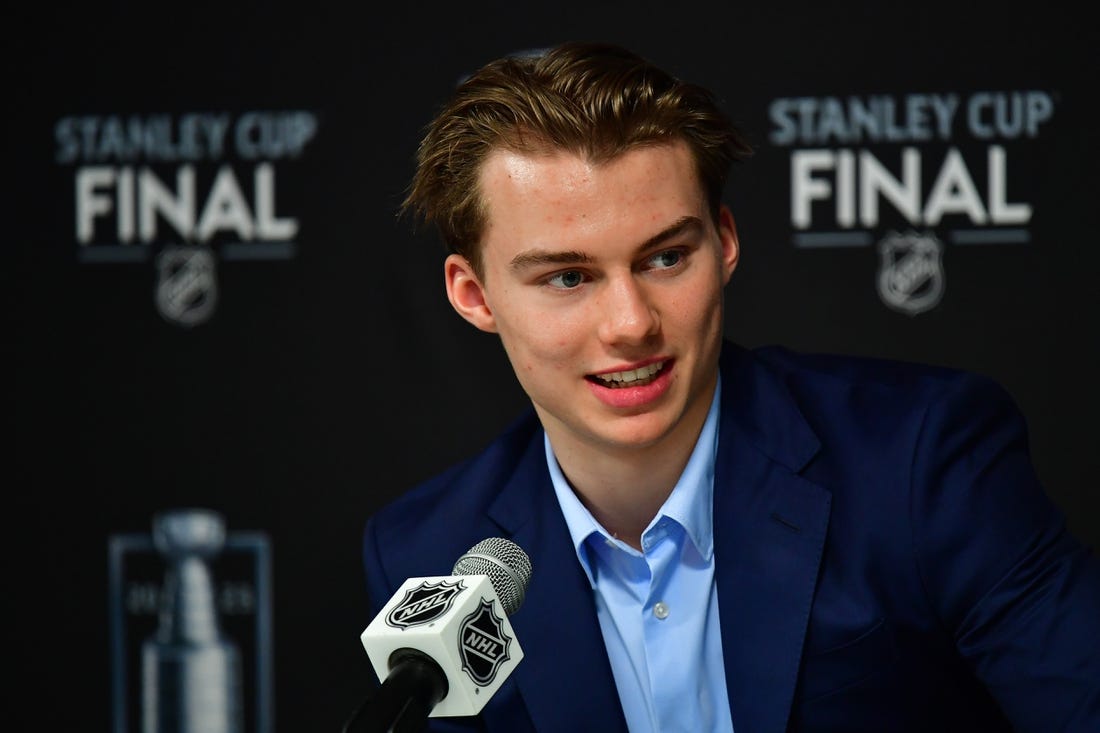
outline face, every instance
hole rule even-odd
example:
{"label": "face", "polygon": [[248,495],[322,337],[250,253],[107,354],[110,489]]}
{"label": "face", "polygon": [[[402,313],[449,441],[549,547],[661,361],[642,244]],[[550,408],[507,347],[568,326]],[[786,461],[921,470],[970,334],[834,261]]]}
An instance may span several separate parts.
{"label": "face", "polygon": [[732,215],[724,206],[716,225],[686,145],[677,143],[636,149],[599,166],[567,152],[535,155],[499,150],[488,156],[480,175],[481,194],[487,209],[487,224],[482,240],[484,277],[480,279],[463,257],[451,254],[444,265],[448,295],[455,309],[478,328],[498,334],[521,384],[532,401],[557,451],[593,446],[606,451],[647,450],[678,437],[696,440],[715,388],[722,331],[723,290],[737,263],[738,244]]}

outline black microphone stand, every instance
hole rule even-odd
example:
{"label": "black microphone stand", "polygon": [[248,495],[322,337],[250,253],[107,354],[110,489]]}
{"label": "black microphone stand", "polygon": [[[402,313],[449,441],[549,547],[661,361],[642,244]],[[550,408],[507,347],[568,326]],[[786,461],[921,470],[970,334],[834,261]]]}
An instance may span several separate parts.
{"label": "black microphone stand", "polygon": [[426,728],[429,715],[437,703],[445,697],[449,689],[445,673],[431,657],[415,649],[404,648],[394,651],[389,660],[390,672],[381,686],[375,689],[345,723],[341,733],[422,733]]}

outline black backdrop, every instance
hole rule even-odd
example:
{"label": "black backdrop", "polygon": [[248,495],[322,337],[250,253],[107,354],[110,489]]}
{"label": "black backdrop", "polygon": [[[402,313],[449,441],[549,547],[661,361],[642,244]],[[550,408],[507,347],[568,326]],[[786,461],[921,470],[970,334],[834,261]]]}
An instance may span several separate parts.
{"label": "black backdrop", "polygon": [[[395,216],[422,126],[461,75],[496,56],[581,37],[620,41],[685,77],[713,87],[758,150],[735,174],[726,197],[737,218],[744,253],[728,292],[728,334],[739,342],[902,358],[967,368],[996,377],[1012,392],[1028,417],[1037,469],[1076,533],[1093,546],[1100,540],[1098,505],[1096,296],[1097,32],[1081,19],[1036,6],[1021,16],[1000,3],[897,8],[883,3],[577,2],[551,3],[402,3],[344,12],[320,4],[211,6],[116,3],[5,14],[7,348],[15,374],[8,381],[6,608],[14,611],[16,715],[40,730],[139,730],[134,718],[119,721],[111,701],[139,695],[132,668],[127,690],[111,689],[118,624],[138,629],[137,612],[119,614],[108,550],[113,537],[148,534],[154,514],[178,507],[208,507],[223,515],[229,531],[265,537],[272,568],[273,731],[336,731],[361,697],[370,669],[357,637],[369,620],[357,546],[362,523],[374,509],[409,485],[478,448],[525,404],[497,342],[460,321],[444,300],[439,243]],[[907,221],[887,202],[876,221],[847,223],[835,213],[840,182],[827,167],[812,174],[837,186],[812,207],[813,224],[803,231],[792,224],[795,160],[808,150],[873,157],[900,179],[905,147],[920,157],[922,221]],[[898,312],[875,287],[885,265],[876,245],[895,230],[940,243],[938,256],[924,260],[926,311]],[[185,168],[197,181],[191,225],[156,220],[154,233],[127,233],[122,195],[144,168],[175,193]],[[159,257],[189,240],[209,255],[196,302],[175,313],[157,299],[174,272]],[[809,126],[790,144],[778,138],[777,100],[810,100]],[[188,148],[179,136],[188,115],[224,132]],[[927,215],[933,187],[950,156],[942,219]],[[851,98],[887,115],[857,131],[851,124]],[[232,179],[220,192],[202,237],[203,204],[223,167]],[[941,128],[929,104],[954,98],[957,113]],[[999,198],[1002,221],[975,222],[975,199],[989,220]],[[156,143],[158,118],[178,137]],[[840,108],[849,127],[826,126]]]}

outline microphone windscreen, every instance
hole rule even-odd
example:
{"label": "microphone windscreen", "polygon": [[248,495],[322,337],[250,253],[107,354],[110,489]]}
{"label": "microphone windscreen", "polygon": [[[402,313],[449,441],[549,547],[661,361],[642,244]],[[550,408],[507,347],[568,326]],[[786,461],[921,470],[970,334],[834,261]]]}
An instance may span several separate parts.
{"label": "microphone windscreen", "polygon": [[504,538],[492,537],[480,541],[458,559],[453,568],[452,575],[487,575],[506,613],[511,615],[521,606],[532,574],[532,567],[529,557],[518,545]]}

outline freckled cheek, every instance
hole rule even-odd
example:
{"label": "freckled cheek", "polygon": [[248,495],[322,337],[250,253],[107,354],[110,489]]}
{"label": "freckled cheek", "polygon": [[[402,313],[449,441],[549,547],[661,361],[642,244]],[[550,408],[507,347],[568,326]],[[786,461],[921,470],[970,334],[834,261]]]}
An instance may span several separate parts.
{"label": "freckled cheek", "polygon": [[572,360],[576,351],[584,347],[583,328],[579,323],[569,319],[541,316],[532,322],[526,339],[529,351],[543,364],[558,363]]}
{"label": "freckled cheek", "polygon": [[695,297],[679,298],[673,301],[668,302],[662,310],[662,322],[666,329],[676,324],[679,328],[691,328],[705,330],[716,324],[721,312],[721,301],[713,295],[701,293]]}

